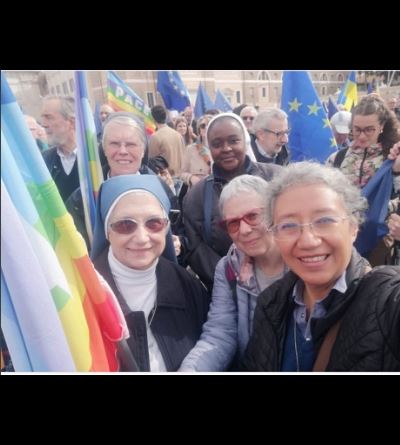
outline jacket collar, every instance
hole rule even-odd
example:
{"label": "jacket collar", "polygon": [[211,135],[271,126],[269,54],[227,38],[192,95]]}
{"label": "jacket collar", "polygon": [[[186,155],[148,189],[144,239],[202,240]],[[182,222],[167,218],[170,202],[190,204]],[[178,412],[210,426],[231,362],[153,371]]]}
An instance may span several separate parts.
{"label": "jacket collar", "polygon": [[156,268],[157,286],[157,304],[161,306],[180,309],[185,309],[186,305],[185,289],[181,286],[178,286],[174,278],[179,278],[176,272],[176,267],[173,263],[162,257],[160,257]]}

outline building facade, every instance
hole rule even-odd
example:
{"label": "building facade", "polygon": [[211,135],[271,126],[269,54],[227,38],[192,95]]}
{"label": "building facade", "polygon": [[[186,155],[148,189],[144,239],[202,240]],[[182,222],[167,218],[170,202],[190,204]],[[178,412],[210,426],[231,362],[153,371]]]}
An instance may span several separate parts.
{"label": "building facade", "polygon": [[[197,90],[201,81],[212,101],[214,101],[216,90],[220,89],[229,100],[233,108],[243,103],[256,106],[261,110],[267,107],[280,106],[283,70],[248,70],[244,71],[236,70],[179,70],[180,75],[190,94],[192,105],[195,104]],[[48,71],[5,71],[10,85],[25,113],[31,114],[38,119],[40,118],[41,99],[47,94],[74,95],[74,70],[50,70]],[[117,70],[117,74],[151,107],[156,104],[163,104],[162,98],[157,91],[157,71],[137,71],[129,70],[125,71]],[[310,71],[314,85],[321,99],[326,101],[329,95],[335,96],[342,87],[350,71],[315,71]],[[96,102],[100,104],[107,102],[107,70],[87,71],[89,98],[93,109]],[[385,99],[391,95],[398,95],[400,91],[400,80],[397,71],[393,87],[380,89],[380,93]],[[366,81],[372,76],[360,71],[357,78],[359,97],[366,93]]]}

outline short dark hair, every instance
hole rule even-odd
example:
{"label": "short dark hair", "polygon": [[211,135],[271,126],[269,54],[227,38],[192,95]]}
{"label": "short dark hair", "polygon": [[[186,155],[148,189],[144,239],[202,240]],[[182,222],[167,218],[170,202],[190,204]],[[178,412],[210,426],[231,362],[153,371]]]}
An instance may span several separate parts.
{"label": "short dark hair", "polygon": [[167,116],[166,109],[161,105],[157,105],[151,108],[151,113],[155,121],[160,124],[165,124]]}
{"label": "short dark hair", "polygon": [[207,115],[212,115],[212,116],[220,114],[220,110],[216,109],[217,108],[214,108],[206,110],[204,114]]}

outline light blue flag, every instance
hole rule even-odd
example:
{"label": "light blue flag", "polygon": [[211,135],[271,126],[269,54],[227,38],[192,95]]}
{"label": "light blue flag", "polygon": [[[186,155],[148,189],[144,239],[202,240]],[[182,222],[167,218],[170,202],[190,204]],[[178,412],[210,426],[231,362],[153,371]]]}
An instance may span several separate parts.
{"label": "light blue flag", "polygon": [[205,89],[200,82],[199,87],[197,93],[196,101],[194,109],[194,114],[196,119],[200,118],[201,116],[205,114],[206,110],[211,109],[216,107],[209,97]]}
{"label": "light blue flag", "polygon": [[[1,232],[2,260],[1,270],[2,288],[1,325],[15,370],[19,372],[44,371],[67,371],[72,372],[76,370],[68,344],[48,284],[48,279],[45,275],[39,257],[40,253],[37,248],[34,230],[30,223],[21,216],[15,207],[8,192],[8,188],[2,179],[1,184],[2,216]],[[32,206],[28,192],[20,191],[19,196],[28,207]],[[9,148],[2,134],[2,151]],[[14,181],[13,187],[20,187]]]}
{"label": "light blue flag", "polygon": [[224,112],[230,112],[232,111],[232,107],[229,101],[222,92],[218,89],[216,93],[215,107],[221,111]]}
{"label": "light blue flag", "polygon": [[337,150],[336,142],[328,119],[308,72],[304,71],[285,71],[283,75],[283,82],[281,107],[288,115],[289,126],[291,130],[288,144],[291,151],[291,161],[315,160],[323,164],[328,156]]}
{"label": "light blue flag", "polygon": [[186,107],[191,105],[189,92],[180,77],[179,73],[176,71],[159,71],[157,78],[157,89],[162,97],[166,108],[169,110],[183,111]]}

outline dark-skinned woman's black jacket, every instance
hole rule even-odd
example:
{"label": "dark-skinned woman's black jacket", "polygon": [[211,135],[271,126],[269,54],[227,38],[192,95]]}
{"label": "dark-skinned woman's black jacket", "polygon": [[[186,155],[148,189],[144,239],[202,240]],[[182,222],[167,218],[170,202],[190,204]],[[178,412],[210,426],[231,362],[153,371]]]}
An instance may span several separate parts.
{"label": "dark-skinned woman's black jacket", "polygon": [[[341,323],[326,370],[332,372],[383,372],[400,371],[400,266],[378,266],[365,275],[366,261],[353,249],[352,258],[346,272],[347,290],[343,295],[334,289],[324,301],[327,312],[325,316],[311,321],[311,331],[315,349],[317,353],[329,328],[341,318]],[[292,315],[294,304],[292,295],[294,285],[298,278],[292,271],[259,295],[254,318],[254,328],[240,370],[253,371],[277,372],[281,370],[285,338],[289,319]]]}

